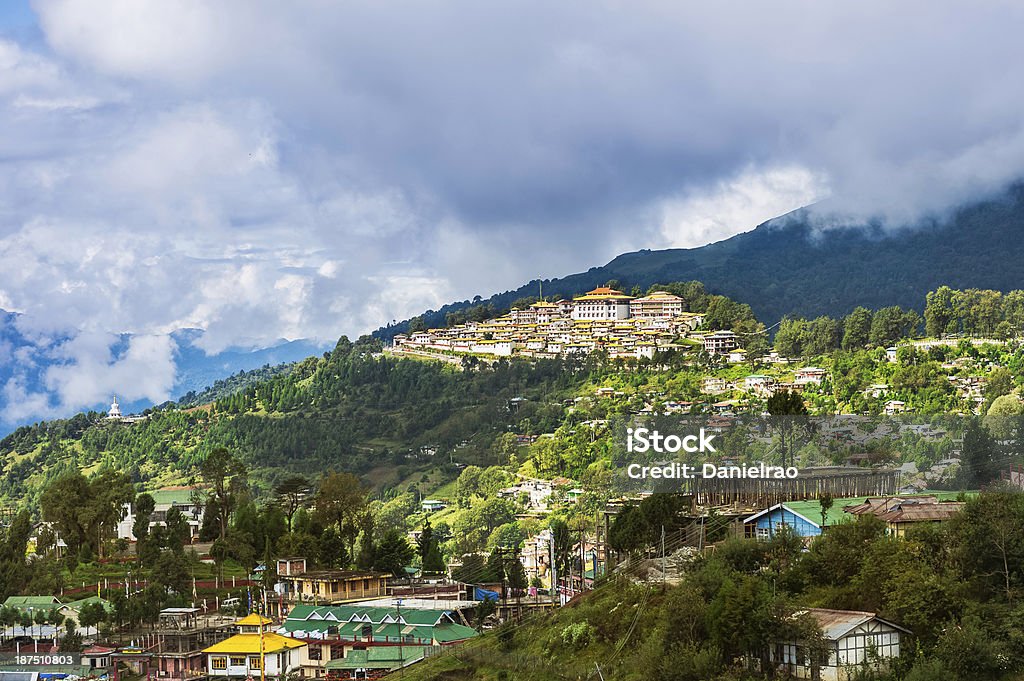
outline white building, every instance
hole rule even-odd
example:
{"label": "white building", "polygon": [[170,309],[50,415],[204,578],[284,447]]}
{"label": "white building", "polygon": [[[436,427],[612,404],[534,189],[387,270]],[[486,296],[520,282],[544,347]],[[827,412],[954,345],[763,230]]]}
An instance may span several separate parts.
{"label": "white building", "polygon": [[630,315],[630,305],[631,297],[617,290],[606,287],[598,287],[584,295],[573,299],[572,319],[577,320],[591,320],[595,321],[608,320],[628,319]]}
{"label": "white building", "polygon": [[863,665],[874,667],[884,667],[888,660],[899,657],[902,641],[912,633],[897,625],[877,617],[876,613],[812,608],[794,613],[794,617],[809,616],[823,633],[828,653],[827,658],[818,661],[818,677],[807,655],[803,642],[793,641],[781,641],[774,643],[769,650],[769,657],[778,669],[797,679],[819,679],[823,681],[846,681],[855,677]]}
{"label": "white building", "polygon": [[[165,526],[168,511],[172,508],[176,508],[188,524],[190,532],[190,541],[196,539],[202,526],[204,515],[204,508],[201,500],[193,499],[193,495],[197,493],[197,488],[190,486],[173,486],[159,489],[148,493],[153,497],[155,503],[153,512],[150,518],[149,527]],[[136,518],[134,504],[129,503],[124,506],[122,519],[117,526],[117,538],[132,541],[136,541],[133,528]]]}
{"label": "white building", "polygon": [[307,645],[304,641],[274,633],[271,620],[254,613],[236,622],[239,633],[203,650],[206,657],[206,672],[211,677],[261,678],[261,673],[267,678],[282,677],[301,670],[301,649]]}
{"label": "white building", "polygon": [[703,337],[704,350],[709,353],[714,354],[725,354],[739,346],[738,345],[736,334],[731,331],[718,331],[708,334]]}
{"label": "white building", "polygon": [[889,400],[884,406],[884,413],[887,415],[895,415],[903,413],[906,411],[906,403],[899,400]]}

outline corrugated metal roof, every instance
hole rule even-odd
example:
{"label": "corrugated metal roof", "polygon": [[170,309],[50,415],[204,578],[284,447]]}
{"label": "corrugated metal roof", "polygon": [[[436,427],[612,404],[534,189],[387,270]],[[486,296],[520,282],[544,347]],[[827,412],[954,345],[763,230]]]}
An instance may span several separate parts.
{"label": "corrugated metal roof", "polygon": [[906,629],[879,617],[873,612],[840,610],[816,608],[808,608],[808,609],[795,612],[792,616],[797,617],[806,614],[813,618],[818,626],[822,631],[826,639],[834,641],[842,638],[852,630],[872,620],[878,621],[906,633],[911,633]]}

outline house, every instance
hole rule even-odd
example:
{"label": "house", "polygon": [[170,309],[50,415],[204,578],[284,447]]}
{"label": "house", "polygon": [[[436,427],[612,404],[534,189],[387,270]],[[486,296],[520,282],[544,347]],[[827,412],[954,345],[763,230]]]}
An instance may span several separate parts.
{"label": "house", "polygon": [[704,335],[702,340],[705,351],[710,354],[727,354],[738,346],[736,334],[731,331],[718,331]]}
{"label": "house", "polygon": [[899,657],[902,645],[911,632],[870,612],[810,608],[793,613],[792,618],[809,617],[822,632],[827,656],[813,664],[809,657],[806,641],[775,641],[769,648],[769,658],[778,671],[796,679],[819,679],[823,681],[849,681],[866,665],[881,667],[889,660]]}
{"label": "house", "polygon": [[59,607],[63,604],[56,597],[51,595],[43,596],[30,596],[10,596],[3,602],[3,608],[12,608],[17,610],[22,613],[31,612],[35,612],[41,610],[48,612]]}
{"label": "house", "polygon": [[112,655],[117,649],[110,647],[95,645],[83,650],[81,654],[81,665],[87,667],[91,670],[96,670],[101,672],[110,666]]}
{"label": "house", "polygon": [[528,509],[539,510],[547,510],[547,499],[552,495],[553,490],[550,481],[535,479],[525,479],[513,486],[501,489],[497,494],[499,498],[515,500],[525,499],[525,504]]}
{"label": "house", "polygon": [[425,658],[428,649],[424,646],[381,646],[362,650],[352,649],[347,656],[330,660],[325,664],[326,678],[330,681],[339,681],[343,679],[376,679],[408,666]]}
{"label": "house", "polygon": [[888,535],[896,537],[904,537],[909,527],[923,523],[933,524],[947,521],[961,511],[966,503],[958,501],[941,500],[937,495],[867,498],[860,504],[849,505],[844,508],[845,512],[855,515],[872,514],[886,522]]}
{"label": "house", "polygon": [[298,575],[305,573],[307,569],[307,562],[305,557],[284,557],[276,559],[276,574],[280,577]]}
{"label": "house", "polygon": [[904,413],[906,410],[906,403],[899,400],[890,400],[884,404],[884,411],[885,415],[896,415]]}
{"label": "house", "polygon": [[706,394],[717,394],[729,391],[731,387],[729,383],[725,378],[713,377],[703,378],[702,385],[702,391]]}
{"label": "house", "polygon": [[293,602],[326,604],[352,600],[382,597],[386,595],[388,577],[385,573],[348,570],[321,570],[304,572],[300,574],[282,576],[285,598]]}
{"label": "house", "polygon": [[95,595],[64,604],[58,607],[58,612],[63,615],[67,621],[73,621],[78,632],[84,635],[92,635],[98,632],[92,626],[85,630],[81,629],[80,618],[82,608],[88,605],[97,604],[103,607],[105,611],[109,614],[113,612],[113,605],[108,601]]}
{"label": "house", "polygon": [[[363,669],[359,664],[371,658],[381,661],[388,659],[385,653],[368,653],[378,649],[444,647],[465,641],[477,635],[475,630],[458,622],[453,611],[442,608],[418,608],[404,607],[398,602],[387,607],[374,605],[322,606],[299,605],[293,608],[277,633],[306,641],[308,645],[301,663],[303,677],[316,678],[326,675],[330,678],[373,678],[373,676],[344,676],[345,670]],[[420,660],[423,655],[402,661],[402,666]],[[331,663],[346,659],[346,664]],[[340,675],[331,674],[332,670],[337,671]]]}
{"label": "house", "polygon": [[447,505],[444,501],[432,499],[426,499],[421,502],[421,509],[426,512],[431,513],[445,509]]}
{"label": "house", "polygon": [[877,399],[885,395],[890,390],[890,386],[888,384],[878,383],[869,385],[867,389],[864,392],[865,396]]}
{"label": "house", "polygon": [[[762,541],[770,541],[773,536],[784,527],[788,527],[797,535],[805,539],[809,539],[821,534],[824,522],[821,517],[820,510],[816,515],[808,512],[808,508],[795,509],[797,505],[794,501],[777,504],[743,519],[744,536]],[[803,502],[801,506],[806,506],[807,502]]]}
{"label": "house", "polygon": [[284,677],[300,670],[300,652],[307,644],[303,641],[271,631],[271,619],[253,613],[235,622],[238,633],[203,650],[206,659],[205,674],[212,677],[256,678],[262,675],[268,677]]}
{"label": "house", "polygon": [[[166,526],[167,513],[173,508],[177,509],[189,527],[190,541],[196,541],[203,523],[204,511],[203,499],[198,498],[202,489],[195,486],[180,485],[164,487],[148,493],[154,499],[154,510],[150,517],[149,527]],[[124,505],[121,521],[117,524],[117,538],[136,542],[133,528],[135,521],[135,510],[133,502]]]}
{"label": "house", "polygon": [[633,298],[620,291],[606,287],[598,287],[581,296],[574,297],[571,317],[575,320],[609,320],[628,319],[630,315],[630,302]]}
{"label": "house", "polygon": [[737,364],[746,361],[747,357],[746,349],[737,348],[728,352],[727,357],[727,361],[732,364]]}
{"label": "house", "polygon": [[826,370],[816,367],[804,367],[796,371],[794,379],[794,383],[800,385],[812,384],[819,385],[823,382],[827,374]]}
{"label": "house", "polygon": [[29,537],[29,552],[38,555],[42,552],[52,551],[57,558],[62,557],[67,549],[67,544],[61,537],[53,523],[42,521],[33,524],[32,531]]}
{"label": "house", "polygon": [[764,394],[770,392],[775,383],[774,379],[768,376],[762,375],[749,375],[744,380],[744,387],[746,391],[759,394]]}

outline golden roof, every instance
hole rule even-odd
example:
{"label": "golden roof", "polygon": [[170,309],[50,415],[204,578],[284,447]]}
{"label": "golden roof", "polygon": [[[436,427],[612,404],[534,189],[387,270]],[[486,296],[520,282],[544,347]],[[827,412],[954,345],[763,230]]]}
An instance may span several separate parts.
{"label": "golden roof", "polygon": [[584,295],[575,297],[574,300],[578,301],[583,300],[597,300],[616,299],[629,300],[633,297],[625,294],[621,291],[605,287],[597,287]]}
{"label": "golden roof", "polygon": [[256,633],[236,634],[203,650],[204,653],[236,654],[240,655],[259,654],[261,650],[261,638],[262,640],[262,653],[274,653],[307,645],[306,642],[289,637],[270,632],[266,632],[262,634]]}
{"label": "golden roof", "polygon": [[636,300],[640,301],[683,301],[680,297],[665,291],[655,291],[646,296]]}

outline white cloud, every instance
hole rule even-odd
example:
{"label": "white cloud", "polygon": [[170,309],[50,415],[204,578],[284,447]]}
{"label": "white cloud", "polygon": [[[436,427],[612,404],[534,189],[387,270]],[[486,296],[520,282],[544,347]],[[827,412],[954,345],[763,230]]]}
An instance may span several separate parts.
{"label": "white cloud", "polygon": [[764,171],[748,168],[735,177],[721,182],[713,188],[662,201],[655,210],[659,213],[660,230],[664,247],[691,248],[727,238],[800,206],[808,205],[828,196],[826,179],[800,167],[785,167]]}
{"label": "white cloud", "polygon": [[53,355],[63,361],[49,368],[45,373],[45,386],[59,397],[58,409],[69,410],[101,402],[116,393],[126,401],[145,399],[158,403],[170,398],[175,376],[174,344],[169,336],[135,336],[130,339],[127,349],[117,358],[112,355],[111,348],[118,341],[117,337],[99,333],[82,333],[54,349]]}
{"label": "white cloud", "polygon": [[[1024,166],[1023,93],[1018,86],[1024,47],[1017,34],[1024,6],[992,0],[971,5],[914,0],[897,14],[882,2],[810,4],[791,0],[746,6],[597,2],[351,2],[251,0],[34,0],[43,43],[0,43],[0,308],[22,311],[17,327],[47,353],[64,336],[93,339],[67,348],[48,403],[69,406],[92,395],[84,382],[95,381],[106,391],[119,361],[102,357],[100,338],[127,332],[156,339],[182,327],[204,328],[203,347],[262,346],[279,338],[352,336],[442,304],[601,264],[625,249],[693,245],[728,236],[830,192],[827,210],[886,218],[892,225],[936,212],[1020,177]],[[144,393],[160,394],[169,360],[152,348],[161,370]],[[4,393],[14,397],[26,384],[11,378]]]}

